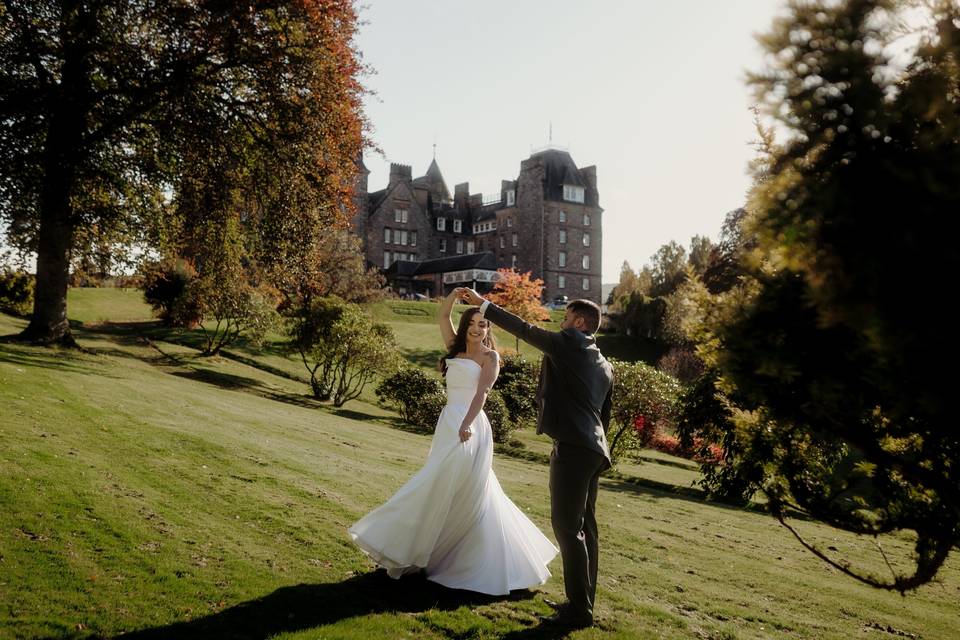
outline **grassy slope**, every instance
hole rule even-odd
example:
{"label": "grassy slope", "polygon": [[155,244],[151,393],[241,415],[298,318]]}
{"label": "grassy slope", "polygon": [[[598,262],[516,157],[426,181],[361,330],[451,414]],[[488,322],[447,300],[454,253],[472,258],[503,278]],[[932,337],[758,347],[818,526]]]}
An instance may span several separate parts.
{"label": "grassy slope", "polygon": [[[312,403],[299,383],[228,359],[199,360],[189,348],[161,342],[150,348],[131,332],[79,329],[79,339],[90,353],[77,354],[0,343],[0,637],[89,637],[137,630],[133,637],[483,637],[532,638],[552,635],[535,628],[535,613],[548,611],[539,594],[519,594],[511,599],[493,599],[446,591],[414,577],[395,583],[377,573],[347,539],[344,527],[388,497],[421,464],[429,437],[402,431],[383,410],[357,401],[338,411]],[[767,516],[692,500],[614,480],[604,480],[599,502],[603,542],[599,594],[600,628],[578,632],[574,637],[631,638],[892,637],[899,632],[926,638],[949,638],[960,624],[955,604],[960,593],[960,567],[953,559],[939,582],[905,598],[869,589],[831,571],[808,554]],[[545,466],[498,456],[494,464],[506,492],[549,534]],[[872,542],[802,522],[802,531],[845,556],[881,570]],[[661,482],[685,481],[694,471],[646,463],[641,467]],[[883,545],[901,567],[910,551],[906,540],[894,538]],[[558,561],[542,594],[557,600],[562,594],[561,567]],[[71,303],[71,316],[97,321],[97,304],[86,309]],[[24,326],[21,321],[0,315],[0,335]],[[527,434],[530,448],[543,451],[545,443]]]}

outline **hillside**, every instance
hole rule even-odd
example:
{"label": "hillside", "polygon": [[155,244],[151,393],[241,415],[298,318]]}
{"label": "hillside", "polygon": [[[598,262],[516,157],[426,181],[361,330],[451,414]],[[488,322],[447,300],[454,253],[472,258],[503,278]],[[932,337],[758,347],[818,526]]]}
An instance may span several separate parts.
{"label": "hillside", "polygon": [[[413,576],[396,582],[384,576],[349,542],[345,528],[396,490],[422,464],[430,436],[406,430],[391,413],[368,402],[352,402],[338,410],[307,398],[294,361],[281,354],[239,350],[238,357],[206,358],[152,324],[135,291],[71,291],[70,307],[82,353],[0,343],[0,638],[84,638],[124,636],[135,638],[549,638],[554,634],[537,626],[536,614],[550,611],[543,599],[562,600],[561,565],[553,562],[554,578],[538,590],[495,599],[446,590]],[[960,565],[952,557],[939,581],[905,597],[871,589],[838,574],[805,552],[787,531],[764,514],[706,502],[684,490],[696,473],[684,462],[653,455],[646,462],[619,470],[626,476],[603,479],[598,505],[602,553],[598,599],[599,627],[571,634],[575,638],[950,638],[959,627]],[[545,464],[498,454],[494,466],[507,494],[551,537]],[[881,572],[886,570],[873,542],[801,521],[798,529],[826,548]],[[409,348],[426,350],[433,317],[388,322],[410,325]],[[891,536],[882,543],[895,567],[906,566],[911,541]],[[0,314],[0,335],[22,329],[24,321]],[[529,452],[544,453],[549,445],[533,434],[523,433]]]}

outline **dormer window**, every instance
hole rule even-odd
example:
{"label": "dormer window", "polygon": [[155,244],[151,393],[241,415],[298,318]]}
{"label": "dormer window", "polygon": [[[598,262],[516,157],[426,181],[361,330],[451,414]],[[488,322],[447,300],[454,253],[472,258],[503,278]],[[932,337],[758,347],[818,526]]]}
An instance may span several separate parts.
{"label": "dormer window", "polygon": [[515,190],[511,189],[506,191],[506,206],[514,206],[515,202]]}
{"label": "dormer window", "polygon": [[563,185],[563,199],[569,202],[584,203],[584,188],[582,187],[570,185]]}

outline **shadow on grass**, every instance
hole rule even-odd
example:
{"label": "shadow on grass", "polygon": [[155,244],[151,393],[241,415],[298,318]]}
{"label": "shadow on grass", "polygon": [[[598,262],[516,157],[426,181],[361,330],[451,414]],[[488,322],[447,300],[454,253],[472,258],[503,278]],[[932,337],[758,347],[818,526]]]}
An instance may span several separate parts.
{"label": "shadow on grass", "polygon": [[95,374],[99,376],[114,378],[118,377],[107,373],[92,363],[84,360],[84,356],[94,352],[56,347],[26,345],[14,341],[6,342],[0,339],[0,361],[14,365],[88,374]]}
{"label": "shadow on grass", "polygon": [[254,389],[260,386],[260,382],[252,378],[206,369],[191,369],[187,371],[172,371],[171,375],[183,378],[206,383],[225,389],[231,390],[244,389]]}
{"label": "shadow on grass", "polygon": [[430,610],[452,611],[464,606],[480,605],[505,600],[522,600],[532,598],[534,593],[526,590],[514,592],[510,596],[494,597],[467,591],[448,589],[429,581],[418,575],[404,577],[399,582],[389,578],[382,569],[336,583],[320,584],[305,584],[283,587],[261,598],[245,602],[216,613],[193,620],[128,633],[117,637],[130,640],[203,639],[247,639],[272,637],[282,633],[296,632],[332,624],[345,619],[381,613],[418,613]]}

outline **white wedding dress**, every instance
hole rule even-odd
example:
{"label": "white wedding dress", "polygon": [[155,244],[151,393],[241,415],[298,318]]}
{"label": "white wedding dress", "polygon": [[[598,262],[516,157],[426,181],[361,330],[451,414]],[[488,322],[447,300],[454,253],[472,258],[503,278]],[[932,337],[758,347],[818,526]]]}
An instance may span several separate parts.
{"label": "white wedding dress", "polygon": [[451,588],[464,589],[492,595],[506,595],[509,591],[543,584],[551,575],[546,566],[559,551],[504,493],[492,469],[493,444],[490,423],[482,410],[471,426],[473,436],[462,444],[457,431],[476,392],[481,366],[469,358],[447,359],[447,403],[439,418],[425,465],[384,504],[367,515],[348,530],[354,542],[392,577],[423,569],[427,579]]}

